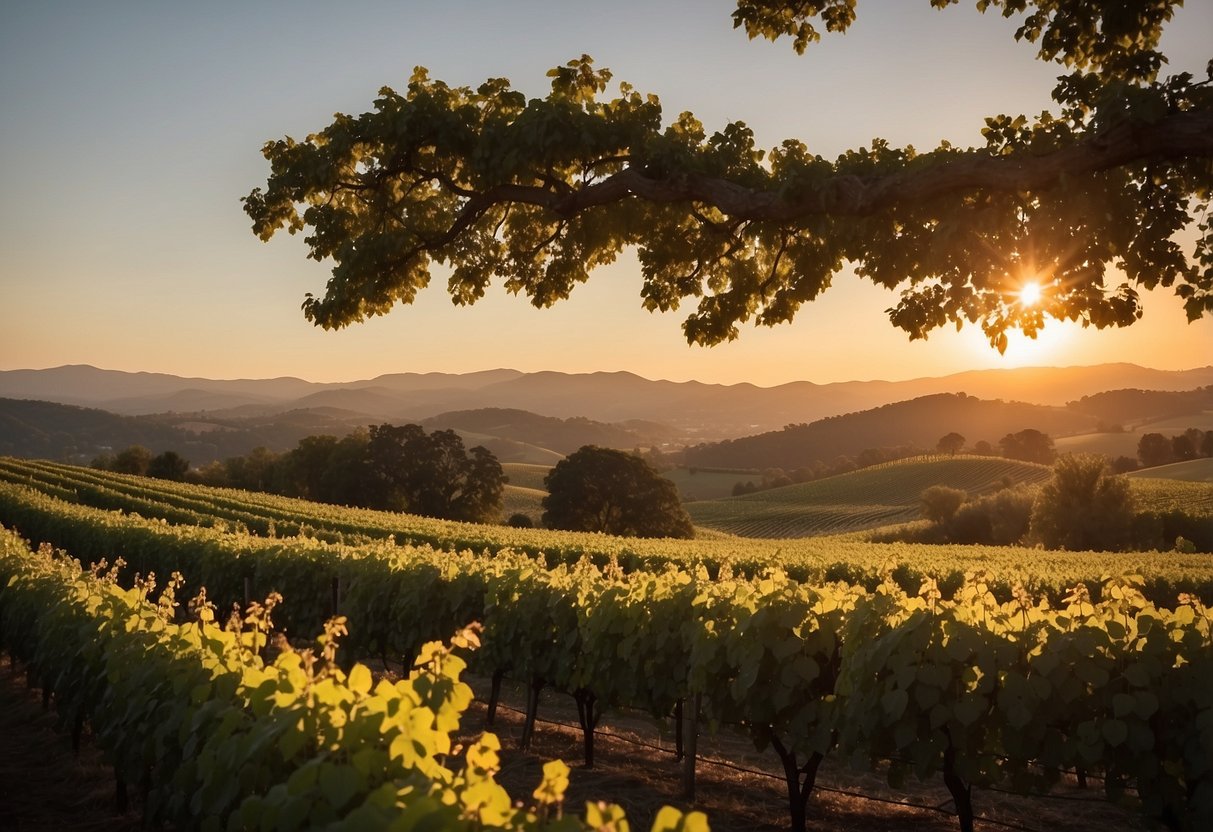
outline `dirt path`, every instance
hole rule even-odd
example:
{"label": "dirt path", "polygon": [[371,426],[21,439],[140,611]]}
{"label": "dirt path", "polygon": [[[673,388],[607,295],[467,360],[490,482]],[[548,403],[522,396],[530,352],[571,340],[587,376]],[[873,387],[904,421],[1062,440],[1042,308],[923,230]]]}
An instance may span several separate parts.
{"label": "dirt path", "polygon": [[42,710],[40,691],[27,688],[24,672],[15,673],[6,656],[0,663],[0,832],[60,832],[64,830],[83,830],[87,832],[114,832],[139,829],[139,814],[120,815],[114,810],[115,782],[111,768],[103,762],[99,750],[86,743],[79,756],[72,753],[68,736],[55,730],[55,713]]}
{"label": "dirt path", "polygon": [[[706,810],[715,832],[787,829],[786,798],[782,782],[753,772],[774,770],[774,756],[757,753],[745,738],[726,735],[701,740],[701,753],[728,764],[699,763],[696,806],[690,806],[678,796],[680,765],[669,750],[672,744],[646,716],[607,715],[596,743],[596,768],[581,767],[582,741],[579,730],[557,724],[577,722],[571,698],[552,694],[544,699],[539,723],[531,752],[518,749],[523,716],[511,707],[500,708],[495,731],[503,740],[503,768],[498,778],[516,799],[527,800],[541,778],[543,762],[560,757],[572,767],[567,810],[581,815],[585,801],[605,799],[622,804],[637,832],[647,829],[656,811],[665,804]],[[79,756],[72,753],[67,735],[57,731],[55,714],[42,709],[40,690],[27,688],[24,672],[14,672],[6,657],[0,660],[0,832],[58,832],[62,830],[125,832],[142,828],[137,810],[121,816],[114,810],[115,778],[99,751],[86,742]],[[958,827],[954,816],[886,801],[912,802],[934,807],[947,803],[947,793],[937,784],[915,784],[907,791],[892,792],[878,775],[851,772],[830,760],[818,780],[821,788],[809,803],[808,827],[846,832],[873,830],[954,832]],[[1097,800],[1098,794],[1065,787],[1062,800],[1017,797],[987,792],[975,793],[979,832],[1015,829],[1030,832],[1097,832],[1148,828],[1135,815]],[[484,729],[485,706],[475,702],[463,721],[469,738]],[[507,694],[505,705],[522,704]],[[837,792],[862,792],[862,798]]]}

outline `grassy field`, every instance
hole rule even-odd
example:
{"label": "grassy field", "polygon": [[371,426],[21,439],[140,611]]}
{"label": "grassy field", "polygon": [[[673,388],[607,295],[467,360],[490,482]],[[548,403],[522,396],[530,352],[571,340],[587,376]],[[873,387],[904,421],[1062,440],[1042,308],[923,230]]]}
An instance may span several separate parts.
{"label": "grassy field", "polygon": [[1140,470],[1127,475],[1135,479],[1162,479],[1201,483],[1213,483],[1213,458],[1203,458]]}
{"label": "grassy field", "polygon": [[683,501],[716,500],[731,496],[733,487],[739,482],[753,481],[757,482],[761,480],[761,472],[725,472],[698,470],[692,471],[687,468],[677,468],[662,472],[662,476],[674,482]]}
{"label": "grassy field", "polygon": [[973,495],[984,494],[1009,484],[1042,482],[1050,476],[1049,467],[992,457],[957,457],[953,458],[919,458],[903,460],[834,477],[738,497],[689,503],[687,509],[696,525],[747,537],[790,538],[855,531],[918,519],[920,492],[934,484],[963,489]]}
{"label": "grassy field", "polygon": [[1167,437],[1181,433],[1193,427],[1203,430],[1213,430],[1213,412],[1207,411],[1202,414],[1167,418],[1129,428],[1119,433],[1096,433],[1057,438],[1054,443],[1058,453],[1099,453],[1114,458],[1120,456],[1136,458],[1138,443],[1143,435],[1149,433],[1159,433]]}
{"label": "grassy field", "polygon": [[509,479],[509,485],[535,490],[545,490],[544,479],[552,469],[552,465],[508,462],[502,464],[503,471]]}

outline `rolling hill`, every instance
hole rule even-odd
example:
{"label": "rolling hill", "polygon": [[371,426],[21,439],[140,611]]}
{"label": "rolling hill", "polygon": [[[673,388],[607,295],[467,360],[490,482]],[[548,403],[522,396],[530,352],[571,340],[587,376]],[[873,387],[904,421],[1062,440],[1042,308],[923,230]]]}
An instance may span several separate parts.
{"label": "rolling hill", "polygon": [[1092,431],[1096,418],[1062,408],[1015,402],[981,400],[961,393],[932,395],[856,413],[824,419],[808,424],[790,425],[778,431],[689,448],[684,459],[688,465],[713,468],[760,468],[777,467],[789,470],[819,462],[828,463],[840,455],[854,456],[868,448],[908,446],[924,450],[934,449],[940,437],[953,430],[965,436],[969,445],[983,439],[996,446],[1001,437],[1030,427],[1052,436]]}
{"label": "rolling hill", "polygon": [[919,519],[919,494],[929,486],[940,485],[963,489],[973,495],[987,493],[1010,484],[1043,482],[1051,475],[1047,466],[989,457],[959,457],[950,458],[922,457],[875,466],[847,474],[733,498],[688,503],[686,507],[695,525],[744,537],[767,538],[793,538],[856,531]]}
{"label": "rolling hill", "polygon": [[1084,397],[1080,400],[1067,403],[1067,408],[1094,416],[1107,423],[1125,426],[1139,426],[1170,418],[1194,415],[1213,410],[1213,385],[1188,391],[1166,391],[1131,389],[1112,390]]}
{"label": "rolling hill", "polygon": [[1206,483],[1213,483],[1213,458],[1202,458],[1144,469],[1132,472],[1126,475],[1136,480],[1155,479],[1163,479],[1187,482]]}
{"label": "rolling hill", "polygon": [[669,427],[652,423],[609,424],[582,417],[564,419],[539,415],[525,410],[501,408],[485,408],[475,410],[447,412],[420,422],[426,430],[449,429],[472,432],[539,446],[566,455],[587,444],[627,450],[640,446],[647,447],[666,443],[677,437],[677,432]]}

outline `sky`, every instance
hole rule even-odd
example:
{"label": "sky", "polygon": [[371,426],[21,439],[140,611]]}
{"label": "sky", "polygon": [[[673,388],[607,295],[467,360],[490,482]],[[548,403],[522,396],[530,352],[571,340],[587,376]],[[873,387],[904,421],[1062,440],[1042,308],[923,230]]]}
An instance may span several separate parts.
{"label": "sky", "polygon": [[[160,0],[0,0],[0,370],[74,364],[215,378],[296,376],[320,382],[361,379],[391,372],[466,372],[500,367],[571,372],[627,370],[649,378],[771,385],[792,381],[895,380],[984,368],[1128,361],[1165,370],[1213,364],[1213,319],[1190,325],[1168,290],[1147,294],[1145,319],[1125,330],[1097,332],[1054,323],[1035,341],[1019,339],[1000,357],[973,326],[910,343],[883,315],[898,297],[844,271],[819,300],[802,308],[793,323],[771,329],[744,327],[739,340],[711,348],[687,346],[679,328],[684,315],[649,313],[640,306],[640,271],[632,253],[596,272],[567,301],[541,311],[498,287],[472,308],[452,306],[440,270],[415,304],[343,330],[326,332],[307,323],[299,308],[306,292],[322,293],[331,266],[306,259],[303,241],[283,234],[264,244],[253,235],[238,200],[269,175],[259,149],[268,140],[317,132],[338,112],[362,113],[385,84],[403,90],[414,65],[449,83],[474,86],[489,77],[506,77],[531,97],[547,93],[546,70],[586,53],[623,80],[660,97],[667,119],[689,109],[712,131],[735,119],[747,122],[764,148],[795,137],[828,158],[877,137],[926,149],[945,139],[962,146],[978,145],[985,115],[1041,112],[1060,68],[1037,61],[1030,45],[1014,43],[1011,22],[975,11],[971,0],[940,13],[925,0],[864,0],[854,28],[795,55],[788,42],[751,41],[732,27],[728,0],[581,2],[434,0],[173,3]],[[1213,24],[1213,1],[1191,0],[1170,26],[1163,47],[1173,71],[1203,71]]]}

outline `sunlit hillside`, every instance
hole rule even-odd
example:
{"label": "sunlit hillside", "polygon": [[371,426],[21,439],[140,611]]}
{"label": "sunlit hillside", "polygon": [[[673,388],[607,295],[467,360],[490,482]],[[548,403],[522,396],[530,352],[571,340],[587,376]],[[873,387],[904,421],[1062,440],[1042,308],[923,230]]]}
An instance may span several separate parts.
{"label": "sunlit hillside", "polygon": [[876,466],[834,477],[733,498],[688,503],[688,512],[697,525],[748,537],[800,537],[860,530],[919,519],[919,494],[932,485],[942,485],[962,489],[975,496],[1010,484],[1043,482],[1051,473],[1047,466],[998,458],[965,456],[952,458],[922,457]]}
{"label": "sunlit hillside", "polygon": [[1202,458],[1155,467],[1132,472],[1127,475],[1139,481],[1149,479],[1163,479],[1202,483],[1213,483],[1213,458]]}
{"label": "sunlit hillside", "polygon": [[1213,410],[1199,414],[1169,417],[1130,428],[1122,432],[1090,433],[1056,438],[1054,443],[1058,453],[1099,453],[1114,458],[1121,456],[1136,458],[1138,444],[1142,436],[1149,433],[1159,433],[1167,437],[1182,433],[1189,428],[1196,428],[1207,431],[1213,429]]}
{"label": "sunlit hillside", "polygon": [[509,485],[530,489],[542,490],[545,488],[544,479],[551,470],[551,465],[513,462],[503,462],[502,467],[504,472],[509,479]]}

